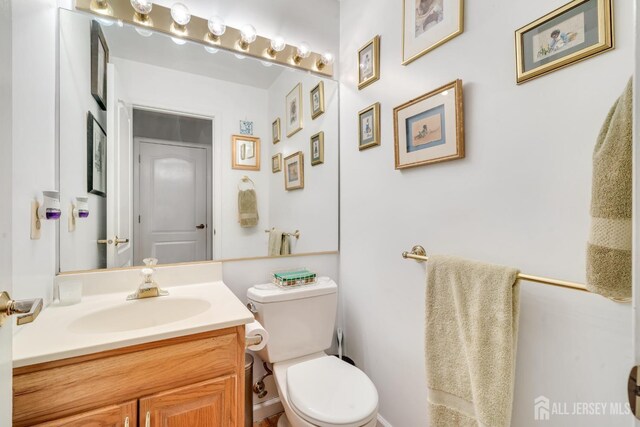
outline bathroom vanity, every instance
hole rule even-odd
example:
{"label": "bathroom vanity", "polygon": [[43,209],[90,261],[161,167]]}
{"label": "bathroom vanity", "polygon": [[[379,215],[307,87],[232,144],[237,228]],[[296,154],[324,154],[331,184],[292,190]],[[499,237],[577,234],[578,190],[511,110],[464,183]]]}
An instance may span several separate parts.
{"label": "bathroom vanity", "polygon": [[253,316],[221,281],[168,287],[168,296],[126,302],[126,292],[84,296],[81,303],[69,306],[52,306],[42,311],[38,320],[16,335],[14,347],[14,426],[84,426],[90,424],[110,426],[182,426],[205,425],[230,426],[244,426],[244,376],[245,324],[253,320]]}

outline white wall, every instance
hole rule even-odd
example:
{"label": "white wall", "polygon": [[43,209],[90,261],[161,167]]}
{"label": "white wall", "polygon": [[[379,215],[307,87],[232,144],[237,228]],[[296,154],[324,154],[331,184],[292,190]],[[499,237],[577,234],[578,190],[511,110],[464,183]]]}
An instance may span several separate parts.
{"label": "white wall", "polygon": [[[84,15],[64,12],[60,14],[60,53],[59,60],[60,120],[59,124],[60,154],[59,185],[63,215],[60,222],[60,271],[71,271],[95,269],[106,267],[106,259],[105,246],[96,244],[97,239],[106,239],[106,198],[88,193],[87,162],[87,114],[89,110],[107,133],[106,111],[101,109],[91,94],[91,19]],[[77,196],[88,196],[90,213],[89,218],[76,220],[76,230],[70,233],[68,223],[71,205]]]}
{"label": "white wall", "polygon": [[[564,0],[537,2],[522,0],[466,1],[465,33],[408,66],[401,66],[401,2],[373,0],[365,7],[357,0],[341,1],[341,244],[340,271],[348,352],[379,387],[381,415],[397,427],[427,424],[426,384],[424,370],[424,266],[401,259],[400,253],[422,243],[429,253],[449,254],[520,267],[524,272],[585,282],[585,248],[588,235],[592,151],[601,123],[633,71],[633,2],[615,1],[616,50],[520,86],[515,85],[514,30],[565,4]],[[626,376],[630,367],[631,306],[610,302],[602,297],[523,282],[513,426],[533,425],[533,398],[544,394],[553,401],[626,402]],[[464,80],[467,158],[460,160],[401,171],[394,170],[392,108],[457,78]],[[362,152],[357,151],[357,111],[379,100],[382,105],[382,146]],[[357,91],[357,49],[377,34],[381,35],[381,80],[363,90]],[[629,423],[627,415],[608,418],[598,417],[552,418],[546,425],[614,426]]]}
{"label": "white wall", "polygon": [[12,0],[13,29],[12,33],[13,133],[13,190],[12,201],[13,222],[12,250],[13,256],[14,298],[51,297],[56,255],[55,223],[47,222],[43,225],[41,240],[30,241],[30,204],[36,197],[42,200],[42,191],[56,189],[55,169],[56,165],[56,68],[57,11],[55,3],[49,0]]}
{"label": "white wall", "polygon": [[[268,123],[273,123],[277,117],[281,122],[281,141],[274,145],[270,136],[264,143],[269,150],[267,167],[270,171],[269,228],[273,227],[290,232],[299,230],[301,234],[300,239],[291,239],[293,253],[303,253],[327,251],[337,251],[339,241],[338,231],[339,153],[339,99],[337,82],[304,73],[283,72],[269,90]],[[302,87],[303,119],[303,129],[290,137],[286,137],[285,97],[299,82]],[[284,159],[289,155],[302,150],[304,159],[304,188],[299,190],[286,191],[284,185]],[[310,92],[320,81],[324,81],[325,103],[325,113],[311,120]],[[324,130],[324,164],[311,166],[310,137]],[[282,153],[282,172],[271,173],[271,158],[278,153]]]}

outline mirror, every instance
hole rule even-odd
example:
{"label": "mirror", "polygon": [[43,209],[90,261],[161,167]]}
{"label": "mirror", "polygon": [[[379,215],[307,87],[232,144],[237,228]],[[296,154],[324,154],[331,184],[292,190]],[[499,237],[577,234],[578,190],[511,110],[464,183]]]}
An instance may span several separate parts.
{"label": "mirror", "polygon": [[144,258],[158,258],[159,264],[331,252],[338,251],[338,82],[305,72],[179,40],[145,29],[102,20],[87,14],[60,9],[59,90],[59,180],[63,215],[59,225],[59,272],[143,265]]}

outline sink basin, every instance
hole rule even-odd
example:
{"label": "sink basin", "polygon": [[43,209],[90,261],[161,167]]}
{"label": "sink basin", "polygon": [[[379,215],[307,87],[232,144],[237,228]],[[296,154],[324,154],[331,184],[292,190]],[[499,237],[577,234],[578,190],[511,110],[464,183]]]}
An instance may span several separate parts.
{"label": "sink basin", "polygon": [[168,296],[123,302],[123,303],[85,315],[73,321],[69,326],[70,332],[86,334],[122,332],[148,328],[185,320],[198,315],[210,309],[211,305],[208,301],[196,298],[178,297]]}

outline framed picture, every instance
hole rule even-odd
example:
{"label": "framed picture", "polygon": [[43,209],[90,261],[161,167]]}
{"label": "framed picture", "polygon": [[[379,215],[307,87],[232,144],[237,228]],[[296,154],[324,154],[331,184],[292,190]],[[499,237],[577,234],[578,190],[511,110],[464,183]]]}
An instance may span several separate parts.
{"label": "framed picture", "polygon": [[324,162],[324,132],[322,131],[310,137],[310,142],[311,164],[313,166],[325,163]]}
{"label": "framed picture", "polygon": [[360,90],[374,82],[380,79],[380,37],[378,34],[358,51],[358,87]]}
{"label": "framed picture", "polygon": [[109,61],[109,50],[100,25],[96,20],[91,20],[91,93],[94,98],[102,110],[106,110],[107,106],[107,64]]}
{"label": "framed picture", "polygon": [[359,150],[363,150],[369,148],[380,145],[380,103],[375,103],[359,112],[359,127],[358,138]]}
{"label": "framed picture", "polygon": [[302,86],[299,82],[286,97],[286,125],[287,137],[290,137],[302,129],[303,125],[302,114],[303,114],[302,101]]}
{"label": "framed picture", "polygon": [[107,165],[106,160],[107,138],[106,133],[90,111],[87,114],[87,191],[98,196],[106,197],[107,187]]}
{"label": "framed picture", "polygon": [[281,139],[281,125],[280,118],[277,118],[272,124],[272,140],[273,144],[274,144],[278,143]]}
{"label": "framed picture", "polygon": [[427,53],[463,33],[464,29],[464,0],[403,0],[403,65],[407,65]]}
{"label": "framed picture", "polygon": [[279,153],[273,156],[272,157],[272,172],[275,173],[280,172],[282,169],[282,155],[283,154]]}
{"label": "framed picture", "polygon": [[463,158],[464,154],[464,122],[463,111],[462,80],[457,80],[395,108],[394,113],[395,148],[395,168],[400,169]]}
{"label": "framed picture", "polygon": [[260,171],[260,138],[243,135],[232,135],[232,169]]}
{"label": "framed picture", "polygon": [[239,127],[241,136],[242,135],[253,135],[253,131],[254,125],[253,127],[253,122],[251,121],[240,120],[240,127]]}
{"label": "framed picture", "polygon": [[310,92],[311,110],[311,116],[313,120],[325,112],[324,88],[324,84],[321,80]]}
{"label": "framed picture", "polygon": [[298,152],[289,156],[284,159],[284,167],[285,189],[288,191],[300,189],[304,189],[304,169],[303,152]]}
{"label": "framed picture", "polygon": [[517,68],[516,82],[520,84],[614,48],[613,34],[612,7],[611,0],[574,0],[558,9],[516,31],[516,52]]}

